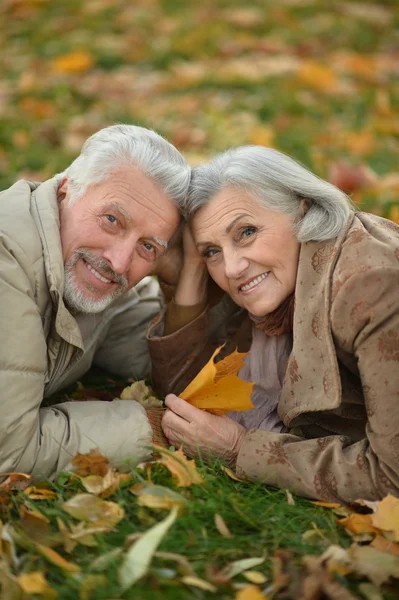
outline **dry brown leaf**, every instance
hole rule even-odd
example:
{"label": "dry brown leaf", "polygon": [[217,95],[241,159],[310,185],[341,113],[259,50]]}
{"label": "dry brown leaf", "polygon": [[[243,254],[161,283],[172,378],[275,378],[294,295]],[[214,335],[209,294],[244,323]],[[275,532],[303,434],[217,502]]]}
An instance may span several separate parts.
{"label": "dry brown leaf", "polygon": [[329,508],[334,509],[339,508],[342,506],[338,503],[334,503],[321,501],[311,501],[311,503],[317,506],[323,507],[325,508]]}
{"label": "dry brown leaf", "polygon": [[221,515],[217,513],[215,513],[214,518],[215,525],[218,531],[223,537],[228,538],[232,538],[233,536],[230,531]]}
{"label": "dry brown leaf", "polygon": [[4,473],[0,473],[0,477],[7,477],[7,479],[0,484],[0,490],[6,492],[15,489],[22,490],[26,489],[29,485],[30,479],[31,481],[31,476],[23,473],[18,473],[6,472]]}
{"label": "dry brown leaf", "polygon": [[108,459],[102,455],[98,448],[90,450],[88,453],[82,454],[78,453],[71,461],[74,468],[74,473],[80,477],[86,477],[90,475],[97,475],[103,477],[110,471],[110,464]]}
{"label": "dry brown leaf", "polygon": [[189,385],[185,389],[179,396],[194,406],[201,409],[207,410],[216,414],[223,414],[231,410],[249,410],[255,408],[250,399],[254,383],[246,383],[236,375],[243,365],[246,353],[239,353],[235,351],[224,359],[215,364],[214,359],[220,351],[222,347],[218,347],[208,362]]}
{"label": "dry brown leaf", "polygon": [[287,500],[287,504],[291,506],[293,506],[295,505],[295,501],[291,492],[287,489],[285,489]]}
{"label": "dry brown leaf", "polygon": [[114,527],[124,516],[124,510],[119,504],[105,500],[89,494],[78,494],[63,504],[62,507],[65,511],[76,519],[93,523],[97,526]]}
{"label": "dry brown leaf", "polygon": [[43,522],[49,524],[50,520],[42,513],[36,510],[25,504],[21,504],[19,508],[19,512],[21,519],[35,523],[39,523],[42,524]]}
{"label": "dry brown leaf", "polygon": [[264,595],[256,585],[251,584],[246,586],[240,590],[236,593],[235,600],[267,600],[268,596]]}
{"label": "dry brown leaf", "polygon": [[394,536],[394,541],[399,542],[399,499],[390,494],[380,502],[375,514],[371,515],[372,524],[376,527],[384,531],[393,532]]}
{"label": "dry brown leaf", "polygon": [[184,575],[190,575],[195,576],[195,573],[189,562],[185,556],[176,553],[160,551],[154,552],[154,556],[162,559],[163,560],[171,560],[177,562],[179,566],[179,571]]}
{"label": "dry brown leaf", "polygon": [[23,574],[18,577],[18,582],[21,588],[25,593],[30,594],[36,594],[44,598],[49,600],[58,598],[58,594],[56,590],[51,587],[45,578],[43,573],[38,571],[29,573]]}
{"label": "dry brown leaf", "polygon": [[203,483],[203,477],[197,472],[195,461],[186,457],[183,452],[182,448],[173,452],[157,447],[161,453],[161,458],[156,461],[157,463],[162,464],[169,470],[178,487],[188,487],[194,484],[199,484]]}
{"label": "dry brown leaf", "polygon": [[0,584],[1,600],[23,600],[23,593],[17,579],[11,572],[7,563],[1,560],[0,563]]}
{"label": "dry brown leaf", "polygon": [[48,547],[38,543],[36,543],[35,546],[39,551],[48,561],[62,569],[66,571],[71,573],[75,573],[80,571],[80,567],[76,564],[71,562],[66,561],[62,556],[52,549]]}

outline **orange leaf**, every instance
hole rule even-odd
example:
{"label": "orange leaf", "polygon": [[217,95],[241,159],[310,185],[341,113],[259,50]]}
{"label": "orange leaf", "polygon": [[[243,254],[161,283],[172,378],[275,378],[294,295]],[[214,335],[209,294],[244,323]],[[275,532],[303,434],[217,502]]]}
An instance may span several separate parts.
{"label": "orange leaf", "polygon": [[215,364],[214,359],[221,349],[219,346],[216,350],[209,361],[193,380],[179,396],[187,401],[195,407],[219,414],[223,414],[231,410],[249,410],[255,408],[250,399],[251,392],[254,384],[245,382],[238,377],[237,373],[243,365],[246,354],[235,351],[231,354],[219,362]]}
{"label": "orange leaf", "polygon": [[94,63],[94,60],[91,54],[85,50],[81,50],[72,52],[57,58],[52,61],[52,67],[54,71],[59,73],[76,74],[83,73],[92,67]]}
{"label": "orange leaf", "polygon": [[306,85],[321,91],[328,92],[336,91],[339,82],[335,73],[327,66],[309,59],[308,61],[304,61],[298,71],[297,75],[299,80]]}
{"label": "orange leaf", "polygon": [[38,543],[35,545],[42,555],[53,564],[68,572],[76,572],[80,571],[80,567],[76,564],[71,562],[66,561],[62,556],[52,549]]}
{"label": "orange leaf", "polygon": [[74,473],[80,477],[85,477],[91,475],[97,475],[104,477],[110,469],[110,464],[108,459],[102,455],[98,448],[95,448],[84,454],[77,453],[72,459],[72,465],[74,468]]}
{"label": "orange leaf", "polygon": [[34,486],[30,486],[26,488],[24,493],[32,500],[50,500],[56,498],[57,496],[56,492],[50,489],[44,487]]}
{"label": "orange leaf", "polygon": [[157,462],[164,465],[170,472],[175,480],[178,487],[188,487],[194,484],[199,484],[203,482],[203,479],[196,469],[195,461],[187,458],[184,454],[181,448],[173,453],[162,448],[162,456]]}
{"label": "orange leaf", "polygon": [[238,591],[235,597],[235,600],[266,600],[268,597],[264,595],[256,585],[250,585],[246,586]]}
{"label": "orange leaf", "polygon": [[378,528],[385,531],[392,531],[394,534],[394,541],[399,542],[399,499],[390,494],[380,502],[375,514],[374,513],[371,517],[373,525]]}
{"label": "orange leaf", "polygon": [[4,491],[8,491],[14,489],[20,489],[24,490],[28,486],[32,476],[22,473],[17,473],[7,472],[5,473],[0,473],[0,477],[4,477],[7,476],[7,479],[0,484],[0,490]]}
{"label": "orange leaf", "polygon": [[378,534],[371,543],[370,545],[376,549],[384,552],[388,552],[397,556],[399,556],[399,544],[393,542],[389,540],[383,536]]}
{"label": "orange leaf", "polygon": [[372,515],[368,514],[362,514],[354,513],[349,516],[339,520],[339,523],[345,527],[345,528],[353,533],[377,533],[376,527],[373,527],[372,520]]}
{"label": "orange leaf", "polygon": [[58,594],[54,589],[50,587],[43,574],[38,571],[29,573],[23,574],[18,577],[18,582],[22,589],[26,594],[37,594],[42,596],[47,599],[54,598],[54,599],[58,598]]}

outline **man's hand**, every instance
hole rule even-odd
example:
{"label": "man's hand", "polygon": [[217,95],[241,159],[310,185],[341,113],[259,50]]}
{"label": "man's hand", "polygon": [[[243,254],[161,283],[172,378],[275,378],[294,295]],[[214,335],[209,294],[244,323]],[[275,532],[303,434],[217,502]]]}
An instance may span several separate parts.
{"label": "man's hand", "polygon": [[203,411],[194,407],[175,395],[169,394],[166,398],[165,402],[168,408],[162,420],[162,427],[166,436],[173,445],[178,446],[183,445],[186,452],[191,455],[200,454],[205,460],[218,457],[225,459],[230,465],[234,466],[246,432],[245,428],[226,416],[217,416]]}

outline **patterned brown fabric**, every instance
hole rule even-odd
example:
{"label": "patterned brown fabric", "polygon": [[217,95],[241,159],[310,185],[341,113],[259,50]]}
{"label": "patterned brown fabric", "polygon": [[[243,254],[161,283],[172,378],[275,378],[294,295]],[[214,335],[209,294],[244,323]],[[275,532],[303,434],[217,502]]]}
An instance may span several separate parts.
{"label": "patterned brown fabric", "polygon": [[[357,212],[349,220],[347,229],[340,238],[327,242],[310,242],[302,244],[296,285],[292,351],[289,358],[278,409],[279,415],[290,433],[279,433],[251,430],[247,432],[237,460],[237,472],[241,476],[291,490],[306,497],[351,502],[360,497],[372,500],[380,499],[388,493],[399,495],[399,227],[379,217]],[[196,374],[193,369],[199,348],[211,354],[206,311],[189,325],[167,338],[152,337],[150,329],[148,343],[160,386],[165,392],[181,391],[180,382]],[[165,357],[173,355],[173,369],[166,367]]]}

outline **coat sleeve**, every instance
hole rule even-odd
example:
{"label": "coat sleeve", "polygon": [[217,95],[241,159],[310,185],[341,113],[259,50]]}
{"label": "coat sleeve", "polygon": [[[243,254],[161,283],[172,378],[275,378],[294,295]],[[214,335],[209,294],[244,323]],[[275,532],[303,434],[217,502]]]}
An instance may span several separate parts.
{"label": "coat sleeve", "polygon": [[47,365],[47,348],[42,326],[41,316],[34,298],[34,278],[29,276],[20,265],[29,261],[20,249],[9,243],[0,243],[0,330],[1,334],[0,355],[0,473],[16,471],[32,474],[37,478],[52,477],[57,471],[68,468],[71,458],[78,452],[86,452],[96,447],[114,463],[129,457],[137,462],[148,456],[152,432],[143,408],[138,403],[121,401],[112,403],[96,402],[84,403],[72,402],[41,409]]}
{"label": "coat sleeve", "polygon": [[340,436],[332,436],[316,439],[306,439],[290,434],[278,434],[252,430],[247,433],[237,459],[237,471],[248,478],[289,489],[301,495],[312,498],[349,502],[362,498],[373,500],[379,499],[390,493],[399,494],[399,308],[398,296],[399,284],[399,269],[392,266],[371,269],[348,279],[338,292],[332,305],[331,321],[335,342],[345,351],[352,354],[357,360],[367,414],[365,438],[355,443]]}
{"label": "coat sleeve", "polygon": [[146,341],[146,330],[151,322],[159,312],[161,307],[161,297],[158,281],[153,277],[146,277],[129,292],[123,296],[115,305],[114,314],[103,337],[103,341],[95,353],[93,364],[118,375],[140,379],[148,377],[151,373],[151,363]]}

